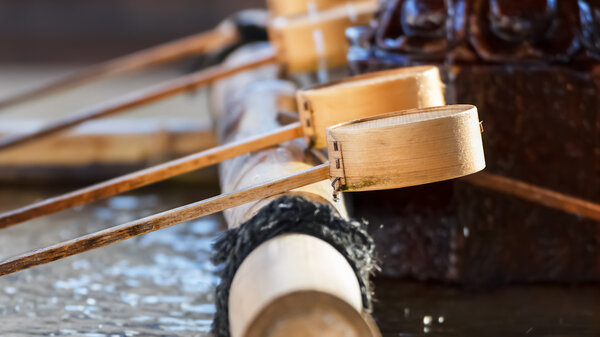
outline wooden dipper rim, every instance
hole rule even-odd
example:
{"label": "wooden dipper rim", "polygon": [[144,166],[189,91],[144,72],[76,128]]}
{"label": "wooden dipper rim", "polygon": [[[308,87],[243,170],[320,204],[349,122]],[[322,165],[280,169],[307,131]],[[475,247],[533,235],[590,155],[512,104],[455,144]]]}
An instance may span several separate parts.
{"label": "wooden dipper rim", "polygon": [[373,18],[378,6],[377,2],[366,1],[364,2],[350,3],[346,5],[333,8],[329,10],[303,16],[287,17],[277,17],[272,19],[268,28],[270,40],[277,50],[279,61],[286,66],[289,71],[293,73],[317,71],[322,66],[332,68],[347,64],[348,43],[345,37],[345,31],[348,27],[368,24]]}
{"label": "wooden dipper rim", "polygon": [[373,116],[394,111],[425,107],[444,105],[443,85],[441,81],[438,68],[434,66],[418,66],[377,72],[352,77],[333,83],[300,90],[297,94],[298,107],[303,128],[303,132],[307,142],[317,148],[327,148],[326,128],[346,121]]}
{"label": "wooden dipper rim", "polygon": [[481,134],[481,126],[475,105],[454,105],[401,111],[341,124],[328,129],[328,145],[331,177],[334,181],[334,189],[345,191],[365,191],[391,189],[426,184],[460,177],[477,172],[485,168],[485,162]]}
{"label": "wooden dipper rim", "polygon": [[283,16],[291,16],[307,14],[311,11],[323,11],[338,6],[343,6],[360,2],[370,2],[377,3],[377,0],[267,0],[267,7],[269,11],[274,17]]}

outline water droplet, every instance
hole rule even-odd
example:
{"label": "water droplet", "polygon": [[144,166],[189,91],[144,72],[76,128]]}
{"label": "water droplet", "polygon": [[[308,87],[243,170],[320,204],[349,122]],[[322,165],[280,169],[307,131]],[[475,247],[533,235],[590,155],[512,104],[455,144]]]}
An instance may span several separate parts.
{"label": "water droplet", "polygon": [[17,293],[18,289],[14,287],[6,287],[4,290],[6,294],[12,295]]}

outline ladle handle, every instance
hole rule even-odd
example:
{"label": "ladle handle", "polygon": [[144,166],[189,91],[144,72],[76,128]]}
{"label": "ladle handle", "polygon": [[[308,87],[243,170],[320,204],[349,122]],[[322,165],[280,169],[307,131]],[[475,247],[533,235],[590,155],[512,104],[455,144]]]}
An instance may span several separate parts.
{"label": "ladle handle", "polygon": [[304,186],[324,180],[329,179],[329,162],[321,165],[281,178],[258,185],[218,196],[184,206],[110,228],[57,244],[46,248],[34,250],[8,259],[0,262],[0,277],[36,266],[44,264],[111,244],[187,221],[245,204],[252,201],[269,197]]}
{"label": "ladle handle", "polygon": [[153,65],[164,63],[183,57],[221,48],[236,41],[238,37],[235,29],[223,29],[219,27],[215,29],[197,34],[160,45],[88,67],[32,89],[0,101],[0,109],[5,109],[15,105],[39,98],[109,76],[149,67]]}
{"label": "ladle handle", "polygon": [[227,144],[148,168],[99,183],[65,194],[37,202],[18,209],[0,214],[0,229],[12,226],[32,219],[51,214],[73,207],[80,206],[98,200],[136,189],[147,185],[218,163],[231,158],[279,144],[302,136],[302,129],[299,123],[293,123],[277,130]]}
{"label": "ladle handle", "polygon": [[71,115],[51,123],[34,132],[21,135],[17,135],[0,139],[0,151],[27,143],[67,129],[87,121],[119,113],[173,96],[180,93],[192,90],[200,86],[207,85],[221,79],[243,71],[260,67],[269,64],[275,63],[277,59],[274,54],[270,54],[236,66],[216,66],[199,71],[192,74],[136,91],[101,104],[83,109]]}

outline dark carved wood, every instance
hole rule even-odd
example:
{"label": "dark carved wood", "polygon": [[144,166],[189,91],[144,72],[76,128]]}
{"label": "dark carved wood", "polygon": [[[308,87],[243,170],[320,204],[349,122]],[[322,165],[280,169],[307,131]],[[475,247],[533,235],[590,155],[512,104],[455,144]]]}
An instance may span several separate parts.
{"label": "dark carved wood", "polygon": [[[376,23],[354,40],[363,42],[352,47],[349,57],[354,72],[366,72],[401,66],[428,63],[440,65],[446,85],[447,102],[477,104],[486,131],[483,135],[489,172],[512,178],[594,202],[600,202],[600,76],[598,64],[600,52],[600,1],[550,0],[423,1],[391,0],[386,3]],[[600,280],[600,223],[492,191],[456,181],[390,192],[355,195],[353,205],[357,215],[371,220],[378,241],[384,274],[390,275],[475,284],[542,281],[576,282]],[[444,28],[438,23],[446,21]]]}

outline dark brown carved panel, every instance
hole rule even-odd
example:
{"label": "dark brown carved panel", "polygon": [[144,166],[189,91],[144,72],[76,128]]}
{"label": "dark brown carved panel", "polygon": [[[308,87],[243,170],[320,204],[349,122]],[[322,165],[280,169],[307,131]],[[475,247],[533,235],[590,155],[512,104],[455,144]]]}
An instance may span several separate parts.
{"label": "dark brown carved panel", "polygon": [[[391,0],[386,3],[375,25],[364,30],[349,55],[353,71],[359,73],[402,66],[429,63],[439,65],[445,82],[447,102],[476,104],[484,124],[484,144],[489,172],[512,178],[594,202],[600,202],[600,68],[597,63],[600,48],[600,1],[493,0],[447,1],[440,2]],[[511,282],[551,281],[568,282],[600,280],[600,223],[461,182],[436,184],[392,192],[355,196],[353,205],[358,215],[371,220],[383,262],[384,274],[390,275],[476,284]],[[406,22],[418,22],[416,29]]]}

